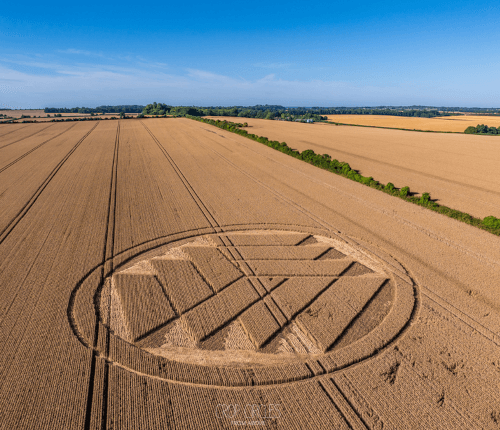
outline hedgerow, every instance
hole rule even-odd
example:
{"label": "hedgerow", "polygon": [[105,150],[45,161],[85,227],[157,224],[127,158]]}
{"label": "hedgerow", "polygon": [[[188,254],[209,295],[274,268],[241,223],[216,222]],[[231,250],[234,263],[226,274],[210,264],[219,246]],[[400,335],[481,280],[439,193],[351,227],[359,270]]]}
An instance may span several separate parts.
{"label": "hedgerow", "polygon": [[466,134],[482,134],[495,135],[499,135],[500,133],[500,127],[490,127],[486,125],[482,124],[478,124],[476,127],[472,126],[467,127],[464,132]]}
{"label": "hedgerow", "polygon": [[360,183],[412,203],[429,209],[457,220],[482,229],[494,234],[500,236],[500,219],[490,216],[483,219],[474,217],[468,214],[439,204],[432,200],[429,192],[424,192],[420,198],[413,195],[417,193],[411,193],[408,186],[397,189],[391,181],[385,185],[375,180],[372,176],[367,177],[360,175],[358,171],[352,169],[348,163],[338,161],[327,154],[320,155],[309,149],[301,152],[291,148],[284,142],[270,140],[266,137],[256,135],[249,133],[243,129],[247,124],[237,123],[226,121],[215,120],[186,115],[187,118],[215,126],[240,135],[266,145],[274,149],[298,159],[302,160],[316,166]]}

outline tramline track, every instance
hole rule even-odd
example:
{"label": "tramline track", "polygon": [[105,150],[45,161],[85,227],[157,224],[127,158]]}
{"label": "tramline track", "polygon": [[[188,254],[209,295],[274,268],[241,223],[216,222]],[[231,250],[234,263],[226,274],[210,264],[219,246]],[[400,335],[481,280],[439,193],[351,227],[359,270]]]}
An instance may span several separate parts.
{"label": "tramline track", "polygon": [[2,135],[0,135],[0,138],[4,138],[3,137],[14,132],[18,132],[18,131],[27,127],[29,126],[27,125],[25,125],[25,126],[17,128],[18,129],[14,128],[15,129],[10,131],[6,133],[5,133]]}
{"label": "tramline track", "polygon": [[29,200],[4,228],[0,233],[0,244],[3,243],[10,233],[24,217],[54,177],[65,163],[82,143],[92,132],[99,124],[98,122],[94,127],[85,134],[72,148],[66,155],[56,166],[35,192]]}
{"label": "tramline track", "polygon": [[[115,141],[112,167],[111,170],[110,189],[106,225],[106,231],[104,239],[103,254],[101,269],[101,286],[104,282],[104,279],[107,273],[113,270],[113,259],[116,218],[117,177],[118,167],[118,157],[120,138],[120,122],[118,122]],[[96,349],[99,339],[99,332],[98,315],[96,312],[95,331],[90,374],[85,417],[85,429],[90,429],[93,409],[93,403],[95,387],[97,357],[98,355]],[[109,386],[109,363],[105,362],[104,367],[101,420],[101,428],[105,430],[107,421],[108,388]],[[109,330],[107,330],[105,343],[106,347],[106,358],[109,354]]]}
{"label": "tramline track", "polygon": [[32,134],[24,137],[8,144],[1,146],[0,145],[0,149],[2,149],[9,146],[36,135],[37,134],[45,130],[54,125],[55,124],[50,124],[50,125],[40,130],[39,130]]}
{"label": "tramline track", "polygon": [[58,134],[41,143],[25,153],[19,157],[0,169],[0,173],[1,173],[11,167],[19,161],[26,157],[28,155],[32,153],[39,148],[49,142],[53,140],[67,132],[71,129],[77,124],[75,123],[70,126],[70,127]]}
{"label": "tramline track", "polygon": [[191,185],[177,165],[168,152],[154,135],[148,127],[147,127],[142,120],[141,123],[154,141],[158,146],[163,153],[182,182],[188,191],[191,195],[198,206],[203,213],[209,223],[216,231],[220,231],[220,225],[197,194]]}

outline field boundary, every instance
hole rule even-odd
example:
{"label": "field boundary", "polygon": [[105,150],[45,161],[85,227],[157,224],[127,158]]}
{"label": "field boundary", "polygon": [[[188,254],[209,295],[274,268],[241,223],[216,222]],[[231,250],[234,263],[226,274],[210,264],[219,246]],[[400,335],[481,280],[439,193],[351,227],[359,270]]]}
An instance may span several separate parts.
{"label": "field boundary", "polygon": [[311,150],[298,151],[291,148],[284,142],[272,141],[266,137],[248,133],[246,130],[242,129],[244,124],[225,121],[215,120],[186,115],[187,118],[207,124],[212,125],[258,142],[295,158],[357,182],[370,187],[441,214],[489,232],[500,237],[500,219],[493,216],[488,216],[483,219],[475,217],[467,213],[441,205],[432,200],[430,194],[427,192],[422,193],[421,197],[415,197],[408,186],[397,189],[390,181],[385,185],[378,181],[374,180],[372,176],[366,177],[359,174],[357,170],[351,168],[349,164],[344,162],[340,162],[327,154],[320,155]]}

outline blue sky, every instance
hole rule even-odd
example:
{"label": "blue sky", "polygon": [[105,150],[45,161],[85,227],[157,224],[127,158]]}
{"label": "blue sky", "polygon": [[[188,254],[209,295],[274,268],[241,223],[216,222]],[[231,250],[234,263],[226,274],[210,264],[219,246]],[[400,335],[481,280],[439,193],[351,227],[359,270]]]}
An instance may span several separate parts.
{"label": "blue sky", "polygon": [[414,105],[500,107],[500,29],[498,22],[500,7],[498,2],[432,1],[406,2],[402,1],[302,2],[295,1],[211,2],[184,1],[168,2],[64,2],[58,1],[38,2],[5,2],[0,9],[0,107],[19,108],[94,106],[105,104],[146,104],[154,101],[177,105],[225,106],[234,105],[277,104],[288,106],[349,106]]}

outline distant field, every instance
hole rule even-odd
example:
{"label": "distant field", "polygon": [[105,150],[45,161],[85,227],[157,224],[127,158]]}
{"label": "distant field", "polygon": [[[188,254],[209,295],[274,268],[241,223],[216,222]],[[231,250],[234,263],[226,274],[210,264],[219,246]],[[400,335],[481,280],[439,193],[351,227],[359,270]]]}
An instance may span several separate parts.
{"label": "distant field", "polygon": [[41,115],[45,116],[46,115],[43,110],[0,110],[0,115],[4,114],[10,117],[13,117],[17,118],[22,116],[20,115],[28,115],[32,116],[34,115],[38,116]]}
{"label": "distant field", "polygon": [[[258,119],[225,117],[228,121],[245,122],[249,124],[247,131],[273,140],[284,141],[291,147],[300,151],[311,149],[320,154],[328,154],[340,161],[347,162],[363,176],[370,176],[383,183],[391,182],[397,187],[409,186],[411,191],[420,193],[427,192],[440,204],[483,218],[490,215],[500,217],[500,175],[499,171],[500,157],[498,150],[500,146],[500,138],[483,136],[449,134],[417,133],[407,131],[330,125],[322,123],[308,124]],[[222,117],[210,117],[217,120]]]}
{"label": "distant field", "polygon": [[[47,112],[46,114],[42,108],[38,110],[0,110],[0,115],[3,114],[7,115],[7,116],[20,119],[22,115],[32,117],[29,119],[35,119],[38,121],[49,121],[54,118],[55,113],[49,113],[50,117],[47,117]],[[61,113],[62,117],[90,117],[90,114],[74,113]],[[108,113],[103,116],[98,114],[99,117],[118,117],[119,113]],[[137,113],[127,113],[127,116],[137,116]]]}
{"label": "distant field", "polygon": [[464,115],[447,117],[433,118],[401,117],[381,115],[327,115],[328,121],[349,124],[384,127],[437,131],[458,132],[462,132],[469,126],[475,126],[478,124],[483,124],[496,127],[500,126],[500,116],[486,116]]}

